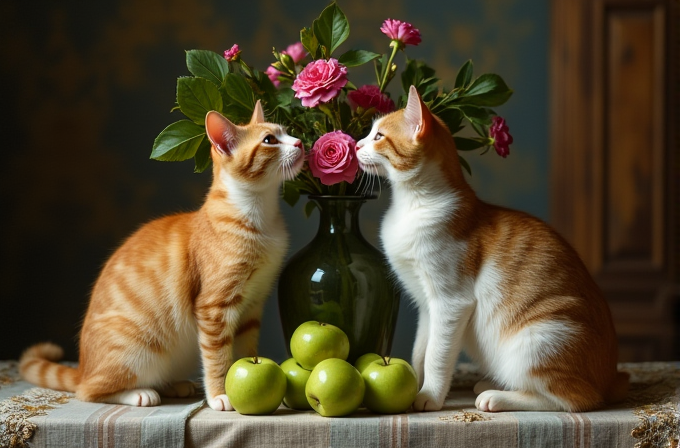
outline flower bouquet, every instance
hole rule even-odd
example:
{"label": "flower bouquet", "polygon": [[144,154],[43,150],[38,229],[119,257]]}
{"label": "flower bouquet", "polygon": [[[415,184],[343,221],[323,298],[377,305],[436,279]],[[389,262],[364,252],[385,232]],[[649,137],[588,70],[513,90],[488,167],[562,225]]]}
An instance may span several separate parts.
{"label": "flower bouquet", "polygon": [[[504,104],[513,92],[497,74],[484,74],[474,78],[472,61],[464,62],[457,75],[452,89],[440,88],[434,69],[423,62],[407,58],[400,77],[403,93],[394,101],[386,89],[397,74],[396,55],[410,45],[421,43],[420,31],[407,22],[386,19],[379,30],[390,39],[385,54],[364,50],[349,49],[336,57],[336,52],[349,36],[350,28],[347,18],[335,2],[326,7],[310,27],[301,29],[300,40],[281,51],[273,50],[274,62],[264,71],[259,71],[246,63],[237,44],[221,55],[205,50],[186,51],[186,63],[191,76],[178,78],[175,110],[181,111],[188,119],[171,124],[159,134],[154,143],[151,158],[164,161],[178,161],[194,158],[196,172],[201,172],[210,166],[210,144],[204,129],[205,114],[215,109],[236,123],[247,122],[258,99],[262,102],[268,120],[287,126],[289,134],[301,139],[307,151],[307,163],[297,179],[283,183],[282,196],[287,203],[294,205],[302,194],[323,195],[359,195],[369,193],[368,182],[363,187],[355,152],[355,142],[367,134],[376,115],[388,113],[405,104],[409,87],[413,84],[428,107],[446,123],[454,137],[459,152],[483,149],[484,154],[492,145],[500,156],[507,157],[512,139],[504,120],[490,108]],[[358,87],[349,80],[349,70],[370,62],[374,64],[376,83]],[[465,128],[464,121],[473,129],[467,137],[456,135]],[[460,156],[462,166],[471,174],[469,164]],[[305,210],[308,215],[315,204],[310,202]]]}
{"label": "flower bouquet", "polygon": [[[203,128],[206,113],[215,109],[235,123],[248,123],[257,100],[261,101],[268,121],[284,124],[289,134],[300,139],[307,150],[305,167],[296,178],[283,184],[282,197],[288,204],[295,205],[303,193],[311,199],[304,208],[307,215],[317,206],[320,212],[319,230],[311,242],[291,257],[281,273],[278,290],[279,311],[286,341],[301,323],[311,320],[329,322],[343,329],[350,339],[350,361],[367,352],[389,355],[399,307],[399,294],[384,255],[362,237],[358,223],[359,208],[372,194],[370,182],[363,182],[356,155],[356,141],[366,136],[376,115],[389,113],[405,105],[410,85],[415,86],[423,100],[448,126],[460,152],[494,147],[500,156],[507,156],[512,138],[504,121],[490,108],[503,104],[513,93],[497,74],[485,74],[474,78],[472,61],[464,63],[457,75],[452,89],[440,88],[434,70],[423,62],[406,58],[400,77],[403,93],[394,100],[386,89],[397,74],[396,56],[407,47],[421,43],[420,31],[408,23],[387,18],[380,29],[387,37],[385,54],[352,49],[337,55],[337,51],[349,36],[350,28],[346,17],[338,5],[332,2],[309,27],[301,29],[300,40],[281,51],[273,50],[274,62],[263,72],[246,64],[238,44],[221,54],[205,50],[191,50],[186,53],[187,66],[192,76],[178,78],[176,108],[188,118],[169,125],[155,140],[150,158],[171,161],[194,159],[196,172],[203,172],[210,164],[210,143]],[[358,87],[350,81],[349,70],[373,62],[376,83]],[[465,127],[464,122],[472,127],[465,137],[457,135]],[[470,173],[470,167],[461,156],[461,164]]]}

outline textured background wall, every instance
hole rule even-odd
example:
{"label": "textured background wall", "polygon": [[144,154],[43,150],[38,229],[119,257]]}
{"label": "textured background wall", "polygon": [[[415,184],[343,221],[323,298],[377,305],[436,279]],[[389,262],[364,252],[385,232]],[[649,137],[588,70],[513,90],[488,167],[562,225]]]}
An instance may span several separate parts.
{"label": "textured background wall", "polygon": [[[237,42],[249,63],[263,70],[271,60],[272,45],[280,49],[297,40],[300,27],[309,26],[327,2],[256,0],[246,2],[182,0],[118,1],[99,2],[5,1],[0,4],[0,90],[2,110],[2,162],[0,166],[0,317],[0,359],[16,358],[23,348],[36,341],[51,340],[63,345],[70,360],[77,357],[77,333],[86,308],[89,292],[101,266],[117,245],[139,225],[161,215],[199,208],[210,181],[210,174],[193,175],[193,163],[161,163],[148,159],[155,136],[178,117],[170,116],[177,76],[187,75],[183,50],[198,48],[220,52]],[[361,48],[386,52],[388,42],[378,29],[386,17],[410,21],[422,31],[422,45],[408,48],[409,57],[427,59],[447,85],[452,85],[457,68],[470,57],[475,61],[476,72],[493,71],[502,74],[515,93],[508,104],[496,110],[507,119],[516,141],[507,160],[497,157],[492,151],[484,156],[468,155],[473,171],[472,182],[482,199],[525,210],[545,219],[548,215],[547,80],[548,2],[544,0],[421,1],[391,0],[339,0],[351,24],[351,39],[340,49]],[[281,361],[286,357],[274,294],[266,307],[261,340],[261,354]],[[291,253],[306,244],[315,232],[317,216],[305,221],[300,206],[293,209],[281,203],[292,235]],[[393,355],[409,358],[416,323],[413,311],[406,301],[402,306]],[[386,189],[380,199],[364,206],[362,226],[366,235],[374,244],[380,216],[390,197]],[[369,78],[372,68],[367,66],[355,75]]]}

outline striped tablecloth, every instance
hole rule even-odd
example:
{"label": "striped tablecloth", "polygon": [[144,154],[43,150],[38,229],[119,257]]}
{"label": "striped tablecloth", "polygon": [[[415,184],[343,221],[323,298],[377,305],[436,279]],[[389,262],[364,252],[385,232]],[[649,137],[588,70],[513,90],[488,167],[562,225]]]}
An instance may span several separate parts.
{"label": "striped tablecloth", "polygon": [[31,447],[182,447],[266,446],[281,447],[442,447],[447,446],[484,447],[592,447],[677,446],[680,429],[680,363],[657,363],[623,364],[619,368],[631,372],[633,382],[628,399],[620,405],[599,411],[582,413],[532,412],[483,413],[476,411],[471,387],[478,378],[470,365],[461,365],[444,408],[438,412],[379,416],[363,410],[345,418],[324,418],[312,412],[300,412],[281,407],[271,416],[243,416],[233,412],[217,412],[207,408],[202,399],[166,400],[160,407],[146,408],[78,402],[72,395],[33,387],[17,378],[15,361],[0,362],[0,446],[21,446],[28,441]]}

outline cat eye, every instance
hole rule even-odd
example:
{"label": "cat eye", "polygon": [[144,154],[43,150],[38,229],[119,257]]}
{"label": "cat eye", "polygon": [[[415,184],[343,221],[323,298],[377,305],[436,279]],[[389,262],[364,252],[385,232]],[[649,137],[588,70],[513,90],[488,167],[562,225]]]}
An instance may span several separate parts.
{"label": "cat eye", "polygon": [[383,136],[383,134],[379,132],[375,134],[374,141],[380,140]]}
{"label": "cat eye", "polygon": [[279,143],[278,139],[273,135],[269,134],[263,139],[263,143],[270,144],[275,144]]}

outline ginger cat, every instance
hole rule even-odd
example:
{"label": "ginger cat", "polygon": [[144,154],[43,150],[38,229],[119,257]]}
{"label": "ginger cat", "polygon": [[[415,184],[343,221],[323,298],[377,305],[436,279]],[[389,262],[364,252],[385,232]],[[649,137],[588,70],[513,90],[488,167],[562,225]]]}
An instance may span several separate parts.
{"label": "ginger cat", "polygon": [[451,378],[459,352],[463,349],[479,364],[488,379],[475,385],[477,410],[486,411],[535,410],[554,411],[586,411],[623,398],[628,386],[628,375],[617,371],[617,342],[609,309],[598,287],[573,249],[548,225],[525,213],[487,204],[478,199],[464,178],[453,138],[445,124],[430,112],[412,85],[405,109],[391,113],[375,122],[369,135],[357,144],[359,164],[363,170],[389,179],[392,189],[392,201],[381,225],[380,237],[391,265],[418,308],[419,318],[412,360],[422,386],[413,406],[416,411],[441,410],[451,383]]}
{"label": "ginger cat", "polygon": [[262,108],[258,100],[250,124],[238,127],[216,112],[209,112],[206,117],[206,133],[212,144],[213,182],[204,204],[197,212],[172,215],[151,222],[138,229],[109,259],[95,284],[80,336],[79,367],[75,369],[55,363],[64,354],[60,347],[48,343],[32,346],[20,358],[20,371],[25,379],[40,386],[75,392],[79,400],[138,406],[152,406],[160,404],[160,396],[188,396],[194,394],[194,384],[186,380],[202,362],[204,385],[208,403],[214,410],[232,410],[224,389],[225,375],[235,357],[256,355],[263,305],[283,261],[288,245],[288,237],[279,207],[279,187],[282,181],[295,177],[304,163],[304,152],[300,140],[286,134],[281,126],[265,122]]}

